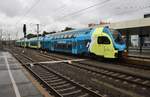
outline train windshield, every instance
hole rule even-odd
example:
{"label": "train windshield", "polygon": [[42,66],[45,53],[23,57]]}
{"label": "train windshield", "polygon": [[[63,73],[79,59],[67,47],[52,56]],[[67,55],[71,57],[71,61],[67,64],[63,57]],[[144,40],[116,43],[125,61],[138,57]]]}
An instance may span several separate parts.
{"label": "train windshield", "polygon": [[116,43],[120,44],[124,43],[124,41],[122,37],[121,36],[120,32],[116,31],[118,30],[111,29],[110,31],[111,31],[114,39]]}

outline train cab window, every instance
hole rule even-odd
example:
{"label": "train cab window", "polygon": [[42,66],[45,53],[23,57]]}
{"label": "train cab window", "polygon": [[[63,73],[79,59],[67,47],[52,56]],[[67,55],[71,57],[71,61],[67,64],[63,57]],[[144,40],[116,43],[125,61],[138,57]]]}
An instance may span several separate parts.
{"label": "train cab window", "polygon": [[100,44],[110,44],[110,41],[108,37],[104,36],[100,36],[99,38],[98,36],[97,43]]}
{"label": "train cab window", "polygon": [[120,44],[124,43],[124,41],[122,37],[121,36],[120,32],[116,31],[118,30],[111,29],[110,30],[112,33],[112,35],[116,43]]}

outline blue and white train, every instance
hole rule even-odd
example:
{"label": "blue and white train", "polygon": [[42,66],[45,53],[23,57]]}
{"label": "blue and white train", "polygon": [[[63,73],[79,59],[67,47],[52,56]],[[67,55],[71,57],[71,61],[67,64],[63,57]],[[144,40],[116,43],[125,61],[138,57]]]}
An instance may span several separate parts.
{"label": "blue and white train", "polygon": [[36,48],[50,51],[61,52],[76,54],[93,54],[104,57],[105,58],[117,58],[122,56],[122,55],[126,50],[126,44],[122,38],[122,37],[121,33],[108,27],[97,27],[93,28],[90,28],[80,29],[63,32],[51,34],[44,36],[36,37],[28,39],[21,39],[16,41],[16,45],[18,46],[22,46],[32,48]]}

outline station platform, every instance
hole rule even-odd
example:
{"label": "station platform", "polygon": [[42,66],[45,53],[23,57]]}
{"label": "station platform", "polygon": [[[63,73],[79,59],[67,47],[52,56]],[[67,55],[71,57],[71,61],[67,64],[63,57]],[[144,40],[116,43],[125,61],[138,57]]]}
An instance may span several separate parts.
{"label": "station platform", "polygon": [[150,59],[150,55],[146,54],[148,55],[145,54],[135,53],[129,53],[128,56],[131,57],[135,57],[145,59]]}
{"label": "station platform", "polygon": [[0,51],[0,97],[44,97],[31,81],[30,81],[25,72],[27,71],[23,71],[23,68],[19,62],[8,52]]}
{"label": "station platform", "polygon": [[139,57],[145,59],[143,58],[148,59],[150,59],[150,49],[148,50],[144,50],[141,52],[138,50],[129,50],[128,54],[130,58],[130,56],[133,57],[131,56],[135,57]]}
{"label": "station platform", "polygon": [[148,54],[137,52],[129,52],[128,55],[128,59],[137,60],[138,61],[142,61],[149,62],[150,65],[150,54],[146,53]]}

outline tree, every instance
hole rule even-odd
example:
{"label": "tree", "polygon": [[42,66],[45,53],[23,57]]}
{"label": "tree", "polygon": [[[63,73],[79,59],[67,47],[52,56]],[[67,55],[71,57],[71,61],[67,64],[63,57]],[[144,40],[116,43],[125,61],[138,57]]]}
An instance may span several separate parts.
{"label": "tree", "polygon": [[52,34],[57,32],[55,31],[49,32],[43,31],[42,37],[43,36],[44,36],[48,34]]}
{"label": "tree", "polygon": [[72,30],[74,30],[74,28],[69,27],[65,27],[65,29],[63,30],[60,31],[62,32]]}
{"label": "tree", "polygon": [[31,33],[27,35],[27,39],[34,38],[32,37],[37,37],[37,35],[33,34],[31,34]]}

